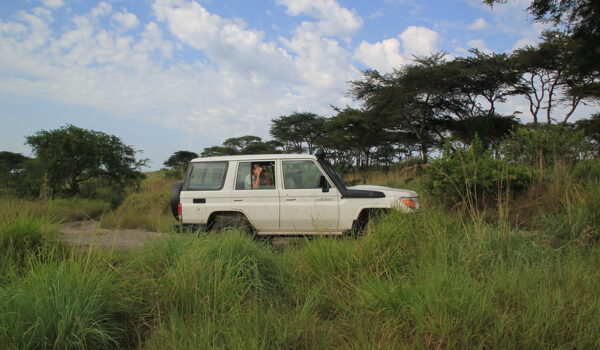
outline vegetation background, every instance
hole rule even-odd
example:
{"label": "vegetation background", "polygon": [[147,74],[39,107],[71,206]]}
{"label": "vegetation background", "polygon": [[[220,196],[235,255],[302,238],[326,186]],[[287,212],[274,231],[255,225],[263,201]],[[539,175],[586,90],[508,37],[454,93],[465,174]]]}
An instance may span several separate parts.
{"label": "vegetation background", "polygon": [[[364,102],[362,109],[340,108],[332,119],[298,111],[273,120],[270,142],[251,135],[226,140],[223,145],[206,148],[201,155],[279,152],[310,152],[323,147],[350,183],[369,183],[413,189],[421,193],[423,212],[410,214],[394,212],[381,218],[361,237],[298,239],[283,247],[273,246],[239,233],[198,235],[171,233],[167,237],[129,251],[74,247],[59,241],[58,226],[67,221],[95,219],[105,227],[168,231],[174,222],[167,201],[172,184],[182,177],[186,162],[198,155],[189,151],[177,151],[165,163],[166,170],[144,174],[135,149],[114,136],[69,125],[56,130],[41,131],[25,139],[34,148],[35,159],[9,152],[0,152],[0,345],[7,349],[175,349],[220,348],[269,349],[444,349],[449,348],[600,349],[600,113],[570,124],[570,117],[579,104],[598,102],[598,57],[597,44],[600,13],[596,2],[535,0],[529,10],[539,19],[561,23],[565,30],[545,34],[542,44],[505,55],[476,52],[466,58],[445,59],[443,53],[415,59],[415,63],[387,75],[367,70],[360,81],[352,82],[349,93]],[[512,95],[523,95],[530,103],[533,124],[521,125],[515,115],[499,115],[497,107]]]}

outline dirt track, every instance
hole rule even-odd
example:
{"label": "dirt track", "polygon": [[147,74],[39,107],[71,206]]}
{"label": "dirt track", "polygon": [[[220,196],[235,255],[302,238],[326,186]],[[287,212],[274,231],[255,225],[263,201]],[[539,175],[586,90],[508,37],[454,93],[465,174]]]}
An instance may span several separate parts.
{"label": "dirt track", "polygon": [[93,246],[97,246],[122,250],[137,248],[154,239],[165,237],[167,233],[145,231],[136,229],[104,229],[99,227],[99,223],[90,220],[86,221],[73,222],[61,225],[58,231],[60,239],[74,245],[82,247]]}
{"label": "dirt track", "polygon": [[[145,231],[137,229],[108,229],[100,228],[99,223],[92,220],[84,221],[72,222],[61,225],[58,231],[59,239],[72,245],[79,247],[87,247],[91,246],[111,249],[126,250],[137,248],[154,239],[158,239],[168,236],[168,233]],[[274,248],[282,248],[302,242],[303,238],[274,238],[271,243]]]}

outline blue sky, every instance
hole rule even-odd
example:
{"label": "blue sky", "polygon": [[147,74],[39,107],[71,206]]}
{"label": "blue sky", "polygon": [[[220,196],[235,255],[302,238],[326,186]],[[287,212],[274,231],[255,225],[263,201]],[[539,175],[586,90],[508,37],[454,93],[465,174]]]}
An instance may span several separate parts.
{"label": "blue sky", "polygon": [[[270,119],[297,111],[309,111],[328,116],[333,114],[331,107],[357,104],[347,95],[348,81],[359,79],[363,69],[370,68],[385,72],[409,63],[414,55],[424,55],[444,49],[450,56],[464,56],[472,46],[486,51],[505,52],[536,42],[544,27],[532,21],[524,11],[530,1],[516,0],[489,9],[478,0],[417,1],[413,0],[373,0],[369,1],[313,0],[224,1],[212,0],[107,0],[103,1],[73,0],[0,1],[0,149],[30,155],[30,150],[23,144],[25,135],[70,124],[117,135],[126,143],[144,151],[142,156],[150,158],[155,170],[176,150],[189,150],[200,153],[203,148],[221,143],[227,138],[252,134],[267,138]],[[526,109],[524,102],[516,100],[505,105],[506,112]]]}

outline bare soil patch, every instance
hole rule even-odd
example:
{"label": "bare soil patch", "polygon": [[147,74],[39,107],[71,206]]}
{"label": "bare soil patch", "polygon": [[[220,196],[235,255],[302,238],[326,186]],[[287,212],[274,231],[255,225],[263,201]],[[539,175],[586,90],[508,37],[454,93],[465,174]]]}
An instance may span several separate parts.
{"label": "bare soil patch", "polygon": [[[153,240],[167,237],[170,233],[146,231],[138,229],[109,229],[101,228],[98,222],[90,220],[65,223],[60,226],[58,232],[58,236],[60,240],[76,247],[83,248],[92,246],[101,248],[121,250],[129,250],[137,248]],[[274,237],[267,243],[272,245],[274,249],[280,249],[301,244],[307,238]]]}
{"label": "bare soil patch", "polygon": [[84,247],[95,246],[103,248],[108,248],[120,250],[125,250],[137,248],[155,239],[166,237],[168,233],[146,231],[137,229],[105,229],[100,227],[98,222],[92,220],[72,222],[61,225],[58,231],[60,239],[69,244],[80,247]]}

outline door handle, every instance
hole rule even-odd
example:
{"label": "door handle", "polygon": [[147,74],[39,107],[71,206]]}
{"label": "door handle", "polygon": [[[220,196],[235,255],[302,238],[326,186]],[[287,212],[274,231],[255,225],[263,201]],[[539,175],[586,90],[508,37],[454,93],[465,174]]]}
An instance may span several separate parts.
{"label": "door handle", "polygon": [[285,201],[294,201],[297,199],[294,197],[289,197],[285,199],[287,200]]}
{"label": "door handle", "polygon": [[240,202],[244,200],[241,198],[236,198],[234,199],[233,200],[233,201],[238,202]]}

